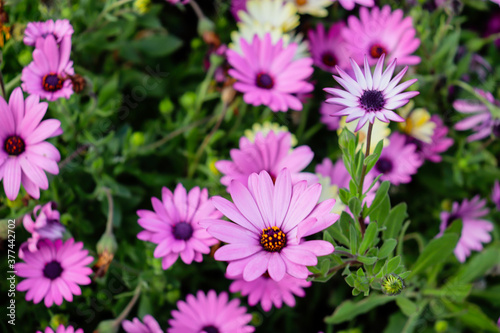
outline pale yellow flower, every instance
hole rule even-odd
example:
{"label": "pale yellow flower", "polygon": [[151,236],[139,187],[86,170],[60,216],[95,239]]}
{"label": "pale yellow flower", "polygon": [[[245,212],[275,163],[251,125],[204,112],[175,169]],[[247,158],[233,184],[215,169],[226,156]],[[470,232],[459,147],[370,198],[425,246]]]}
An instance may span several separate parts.
{"label": "pale yellow flower", "polygon": [[[377,118],[373,124],[372,135],[371,140],[370,153],[374,153],[373,152],[377,144],[381,140],[383,140],[383,147],[388,146],[389,142],[388,138],[391,132],[389,127],[389,123],[380,122]],[[357,148],[358,151],[362,146],[366,147],[366,141],[369,123],[368,121],[358,132],[354,132],[354,131],[358,122],[354,121],[346,124],[346,118],[345,116],[341,118],[337,132],[340,136],[340,134],[345,127],[355,134],[359,134],[359,142]]]}
{"label": "pale yellow flower", "polygon": [[281,0],[251,0],[246,3],[247,8],[247,12],[243,11],[238,12],[238,15],[241,21],[238,25],[261,26],[269,31],[273,30],[277,30],[282,33],[285,33],[295,28],[299,25],[299,17],[297,14],[297,9],[292,3],[285,3]]}
{"label": "pale yellow flower", "polygon": [[[256,122],[252,127],[252,129],[248,129],[244,131],[244,135],[252,142],[255,142],[255,138],[257,133],[262,133],[266,137],[269,132],[273,131],[274,133],[289,132],[288,128],[277,123],[272,123],[267,121],[262,124]],[[291,134],[291,145],[292,147],[296,146],[298,142],[295,135]]]}
{"label": "pale yellow flower", "polygon": [[422,108],[413,109],[414,105],[413,101],[410,101],[404,108],[400,108],[398,112],[406,121],[398,124],[401,130],[406,133],[406,134],[426,143],[431,143],[434,132],[436,126],[435,122],[431,121],[431,115],[426,109]]}
{"label": "pale yellow flower", "polygon": [[322,191],[318,203],[332,198],[336,200],[335,204],[332,209],[330,213],[341,214],[346,209],[346,205],[342,202],[339,196],[339,187],[335,185],[331,185],[330,177],[325,177],[317,173],[318,181],[322,187]]}
{"label": "pale yellow flower", "polygon": [[330,0],[287,0],[289,3],[293,3],[297,8],[298,13],[303,14],[309,14],[313,16],[320,17],[326,17],[328,14],[326,7],[330,6],[333,2]]}

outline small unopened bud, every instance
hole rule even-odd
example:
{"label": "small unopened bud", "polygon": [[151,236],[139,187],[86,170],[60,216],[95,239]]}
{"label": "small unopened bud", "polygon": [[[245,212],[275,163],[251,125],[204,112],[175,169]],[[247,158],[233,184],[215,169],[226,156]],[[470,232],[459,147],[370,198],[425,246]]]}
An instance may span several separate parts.
{"label": "small unopened bud", "polygon": [[237,81],[234,79],[227,79],[225,83],[223,88],[222,89],[221,97],[223,102],[229,105],[234,99],[236,95],[236,91],[233,87],[233,84]]}
{"label": "small unopened bud", "polygon": [[66,326],[68,323],[68,318],[65,316],[61,314],[57,314],[53,316],[52,316],[50,320],[50,326],[54,328],[56,328],[60,326],[61,325]]}
{"label": "small unopened bud", "polygon": [[203,19],[199,20],[198,27],[198,34],[203,37],[206,32],[210,32],[215,30],[215,24],[209,19],[205,17]]}
{"label": "small unopened bud", "polygon": [[381,284],[382,288],[382,290],[386,295],[393,296],[400,294],[405,287],[403,279],[402,279],[397,275],[393,273],[386,275],[383,279]]}
{"label": "small unopened bud", "polygon": [[117,243],[115,238],[113,234],[105,234],[107,233],[103,234],[99,241],[97,243],[97,252],[99,255],[105,252],[105,251],[113,255],[116,253],[117,247]]}
{"label": "small unopened bud", "polygon": [[448,326],[449,326],[447,321],[441,320],[437,320],[434,326],[435,331],[440,333],[442,332],[446,332],[448,330]]}
{"label": "small unopened bud", "polygon": [[135,132],[131,135],[130,140],[130,144],[135,147],[138,147],[143,145],[145,141],[144,133],[140,132]]}
{"label": "small unopened bud", "polygon": [[117,333],[119,328],[116,324],[114,320],[106,320],[101,322],[100,322],[94,333]]}

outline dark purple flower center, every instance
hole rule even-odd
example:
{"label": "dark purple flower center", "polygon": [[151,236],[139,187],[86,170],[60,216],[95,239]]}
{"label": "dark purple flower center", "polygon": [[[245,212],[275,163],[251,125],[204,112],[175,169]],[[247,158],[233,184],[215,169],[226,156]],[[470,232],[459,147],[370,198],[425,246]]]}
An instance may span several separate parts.
{"label": "dark purple flower center", "polygon": [[256,79],[256,85],[261,88],[265,89],[269,89],[273,88],[274,84],[274,82],[272,78],[269,74],[265,73],[258,73]]}
{"label": "dark purple flower center", "polygon": [[193,232],[193,228],[192,227],[189,223],[183,222],[178,222],[173,228],[173,234],[176,240],[189,240],[192,236]]}
{"label": "dark purple flower center", "polygon": [[385,100],[383,95],[381,91],[375,90],[365,90],[359,101],[363,109],[369,112],[374,112],[379,111],[383,108],[385,104]]}
{"label": "dark purple flower center", "polygon": [[12,136],[11,136],[6,139],[4,144],[4,148],[7,153],[8,154],[12,156],[18,156],[24,152],[25,150],[25,144],[24,140],[20,137],[16,135]]}
{"label": "dark purple flower center", "polygon": [[322,61],[325,65],[329,67],[335,67],[333,66],[337,65],[337,60],[333,53],[326,51],[328,52],[323,53],[322,58],[321,56]]}
{"label": "dark purple flower center", "polygon": [[421,141],[408,135],[406,135],[405,145],[406,144],[414,144],[416,147],[416,152],[418,153],[422,152],[424,144],[425,143]]}
{"label": "dark purple flower center", "polygon": [[447,219],[445,223],[445,228],[449,227],[454,221],[460,218],[458,215],[454,214],[450,214]]}
{"label": "dark purple flower center", "polygon": [[204,326],[201,331],[203,332],[210,333],[219,333],[219,329],[216,327],[212,325],[206,325],[208,326]]}
{"label": "dark purple flower center", "polygon": [[379,159],[376,164],[375,167],[380,173],[386,174],[392,171],[393,167],[393,164],[391,160],[383,157]]}
{"label": "dark purple flower center", "polygon": [[383,55],[381,54],[387,54],[387,49],[383,46],[381,44],[375,43],[370,48],[370,56],[373,58],[379,58]]}
{"label": "dark purple flower center", "polygon": [[261,238],[260,243],[264,249],[269,252],[278,252],[282,250],[286,246],[286,242],[287,242],[285,233],[281,229],[276,226],[272,226],[274,227],[269,227],[262,230]]}
{"label": "dark purple flower center", "polygon": [[42,80],[43,89],[46,91],[50,92],[54,92],[59,90],[62,89],[63,83],[64,82],[63,78],[55,73],[51,73],[46,75],[45,75]]}
{"label": "dark purple flower center", "polygon": [[43,272],[44,276],[51,280],[54,280],[60,276],[63,271],[62,267],[58,261],[53,260],[45,265]]}

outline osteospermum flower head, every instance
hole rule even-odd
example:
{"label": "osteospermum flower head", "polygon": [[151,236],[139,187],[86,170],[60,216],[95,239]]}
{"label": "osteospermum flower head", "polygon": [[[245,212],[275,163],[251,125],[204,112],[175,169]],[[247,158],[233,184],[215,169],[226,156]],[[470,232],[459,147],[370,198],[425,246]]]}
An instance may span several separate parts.
{"label": "osteospermum flower head", "polygon": [[35,333],[84,333],[83,329],[76,329],[72,326],[65,327],[62,324],[57,327],[56,331],[52,330],[52,328],[48,327],[46,327],[44,331],[38,331]]}
{"label": "osteospermum flower head", "polygon": [[284,303],[290,307],[294,307],[296,303],[294,295],[300,297],[305,297],[305,292],[303,288],[310,287],[312,283],[304,279],[298,279],[286,274],[281,281],[277,282],[270,278],[268,274],[265,274],[255,280],[249,282],[244,280],[241,276],[233,277],[234,281],[230,285],[229,290],[233,293],[239,292],[244,296],[248,296],[248,304],[254,306],[259,303],[260,303],[264,311],[270,311],[272,307],[281,308]]}
{"label": "osteospermum flower head", "polygon": [[26,230],[31,233],[31,237],[27,240],[29,251],[33,252],[37,250],[37,245],[40,240],[47,239],[54,241],[62,238],[65,228],[60,222],[60,214],[56,209],[56,204],[53,202],[49,202],[43,206],[39,205],[35,206],[33,212],[34,222],[30,214],[25,215],[23,219],[23,224]]}
{"label": "osteospermum flower head", "polygon": [[282,39],[275,44],[271,43],[271,37],[268,33],[262,39],[255,35],[250,45],[244,39],[240,40],[243,52],[243,56],[232,50],[227,50],[228,61],[233,68],[228,73],[238,81],[234,85],[234,89],[243,93],[244,102],[257,106],[266,104],[273,112],[281,111],[285,112],[290,108],[294,110],[302,110],[302,102],[292,94],[309,92],[313,90],[313,85],[305,80],[313,73],[312,58],[304,58],[293,60],[298,44],[292,43],[284,48]]}
{"label": "osteospermum flower head", "polygon": [[332,4],[332,0],[285,0],[292,3],[296,6],[299,13],[302,14],[307,14],[318,17],[325,17],[329,14],[326,8]]}
{"label": "osteospermum flower head", "polygon": [[274,30],[284,33],[291,31],[299,25],[299,18],[296,7],[290,3],[285,3],[281,0],[249,0],[246,4],[246,11],[238,11],[240,22],[238,25],[241,29],[241,25],[256,26],[260,26],[265,28],[269,31]]}
{"label": "osteospermum flower head", "polygon": [[257,132],[253,142],[246,137],[240,137],[239,149],[232,149],[230,153],[232,160],[222,160],[215,163],[216,168],[223,174],[220,182],[224,185],[229,186],[233,180],[237,180],[247,186],[249,176],[253,173],[257,173],[266,170],[274,180],[283,168],[287,168],[291,174],[292,180],[295,183],[302,180],[306,180],[311,183],[315,182],[316,178],[314,174],[301,171],[313,160],[314,154],[308,146],[300,146],[292,149],[292,134],[289,132],[280,132],[270,131],[266,134],[262,132]]}
{"label": "osteospermum flower head", "polygon": [[400,129],[405,133],[410,136],[420,141],[427,143],[431,143],[433,134],[437,124],[431,121],[431,115],[426,109],[422,108],[418,108],[414,109],[414,102],[410,101],[405,107],[400,109],[399,114],[406,120],[399,124]]}
{"label": "osteospermum flower head", "polygon": [[345,108],[344,107],[340,105],[331,104],[324,102],[322,102],[320,106],[319,111],[321,116],[320,120],[325,126],[326,124],[327,129],[333,131],[339,129],[340,121],[341,117],[333,116],[336,112],[340,111]]}
{"label": "osteospermum flower head", "polygon": [[274,281],[281,281],[287,274],[300,279],[306,279],[309,274],[307,266],[317,265],[317,257],[332,253],[334,249],[331,243],[322,240],[304,241],[303,238],[320,231],[333,224],[340,217],[330,212],[335,203],[333,199],[317,204],[321,191],[321,185],[315,184],[309,187],[305,181],[292,185],[291,173],[286,169],[282,169],[274,182],[266,171],[249,176],[248,187],[236,180],[231,183],[229,190],[233,203],[221,197],[212,198],[215,207],[234,223],[221,220],[206,220],[201,222],[212,236],[228,244],[218,249],[214,256],[217,261],[228,261],[227,274],[233,277],[241,274],[246,281],[253,281],[267,272]]}
{"label": "osteospermum flower head", "polygon": [[345,28],[345,24],[341,22],[333,24],[326,33],[325,28],[320,22],[315,30],[308,30],[308,36],[312,56],[315,65],[324,70],[334,73],[336,73],[335,67],[338,66],[345,69],[349,66],[349,60],[345,48],[345,43],[341,35],[341,31]]}
{"label": "osteospermum flower head", "polygon": [[0,96],[0,145],[0,180],[3,180],[3,186],[7,197],[11,200],[15,200],[22,184],[29,195],[36,199],[40,198],[40,188],[46,190],[49,184],[45,172],[58,175],[59,169],[57,163],[60,159],[59,151],[51,144],[44,140],[62,134],[59,120],[51,119],[42,121],[48,107],[47,103],[39,103],[39,97],[32,95],[24,99],[21,88],[15,88],[9,99],[9,104]]}
{"label": "osteospermum flower head", "polygon": [[[256,139],[258,133],[262,133],[259,135],[266,137],[270,132],[274,132],[275,134],[280,133],[290,133],[287,127],[283,125],[277,123],[273,123],[266,121],[262,124],[258,123],[254,123],[251,129],[246,129],[244,132],[245,137],[247,137],[250,141],[254,143]],[[293,134],[291,134],[291,147],[295,146],[298,142],[296,136]]]}
{"label": "osteospermum flower head", "polygon": [[368,63],[371,65],[375,64],[380,57],[385,54],[389,62],[397,58],[399,64],[406,65],[414,65],[420,63],[420,57],[411,54],[420,46],[420,40],[415,37],[416,31],[413,25],[411,16],[403,19],[403,12],[400,8],[392,12],[390,6],[386,5],[381,9],[374,7],[370,12],[366,7],[362,7],[359,13],[360,19],[353,15],[348,18],[348,26],[342,30],[342,35],[346,43],[347,50],[357,63],[361,64],[365,55],[368,55]]}
{"label": "osteospermum flower head", "polygon": [[[353,10],[356,3],[367,7],[371,7],[375,5],[375,4],[374,0],[338,0],[338,1],[342,7],[346,9],[347,10]],[[333,0],[331,1],[336,2],[337,0]]]}
{"label": "osteospermum flower head", "polygon": [[24,43],[29,46],[35,46],[39,38],[44,39],[49,35],[53,36],[58,45],[61,43],[64,37],[71,37],[74,31],[70,21],[66,19],[60,20],[50,20],[43,22],[30,22],[28,23],[24,32]]}
{"label": "osteospermum flower head", "polygon": [[483,218],[489,213],[489,209],[485,207],[486,203],[485,199],[481,200],[479,196],[476,196],[470,200],[465,199],[460,204],[454,201],[451,212],[441,212],[440,217],[441,218],[440,233],[435,237],[441,237],[444,233],[447,227],[451,225],[456,219],[462,219],[462,229],[461,236],[454,251],[455,255],[460,262],[465,262],[466,258],[470,256],[472,251],[481,251],[483,247],[482,243],[487,243],[491,241],[491,235],[489,234],[493,229],[493,224]]}
{"label": "osteospermum flower head", "polygon": [[186,301],[181,301],[177,302],[178,310],[172,311],[173,319],[169,320],[170,327],[166,333],[250,333],[255,331],[254,327],[247,325],[252,320],[252,315],[246,313],[246,307],[241,307],[238,299],[234,299],[228,302],[228,294],[224,292],[218,295],[213,289],[206,294],[199,290],[195,296],[190,294],[186,297]]}
{"label": "osteospermum flower head", "polygon": [[197,262],[202,262],[202,254],[208,254],[211,246],[217,243],[198,223],[201,219],[212,218],[217,218],[221,216],[209,200],[207,189],[193,188],[187,193],[182,184],[178,184],[173,194],[166,186],[162,190],[162,200],[152,197],[152,203],[154,211],[144,210],[137,211],[139,218],[138,222],[145,230],[136,235],[139,239],[157,244],[154,254],[155,258],[162,258],[162,267],[166,270],[180,257],[184,263],[191,264],[193,260]]}
{"label": "osteospermum flower head", "polygon": [[133,318],[133,321],[124,320],[122,324],[123,329],[128,333],[162,333],[164,332],[160,327],[157,321],[150,315],[145,315],[142,322],[137,318]]}
{"label": "osteospermum flower head", "polygon": [[349,122],[360,119],[354,131],[357,131],[363,127],[368,121],[373,124],[376,118],[383,122],[395,121],[403,123],[404,119],[393,111],[394,110],[408,103],[409,99],[419,94],[417,91],[402,92],[418,80],[412,79],[398,85],[408,68],[407,66],[393,78],[392,77],[396,64],[396,60],[392,61],[383,73],[383,68],[385,56],[383,54],[378,61],[372,77],[371,71],[366,55],[364,63],[364,74],[358,65],[351,58],[351,64],[355,74],[356,80],[355,80],[345,72],[337,66],[337,71],[341,77],[333,76],[334,78],[345,90],[334,88],[326,88],[323,90],[337,97],[327,99],[325,102],[343,105],[344,109],[335,113],[336,116],[347,116],[346,121]]}
{"label": "osteospermum flower head", "polygon": [[69,76],[74,75],[73,63],[70,59],[71,45],[71,38],[68,36],[63,37],[59,47],[53,35],[50,35],[43,39],[39,38],[36,44],[36,48],[33,53],[33,61],[23,69],[21,78],[23,90],[33,95],[37,95],[50,101],[63,97],[67,99],[73,94],[72,82]]}
{"label": "osteospermum flower head", "polygon": [[38,245],[39,249],[35,252],[26,252],[24,255],[24,262],[16,263],[15,268],[18,276],[26,278],[17,285],[17,291],[27,291],[26,298],[27,302],[32,300],[35,304],[39,303],[43,298],[45,306],[50,307],[54,304],[61,305],[64,299],[70,302],[73,302],[73,295],[81,295],[81,290],[79,285],[88,285],[91,281],[88,276],[92,273],[91,268],[86,266],[94,260],[91,256],[88,256],[88,251],[83,249],[83,242],[77,242],[76,244],[72,238],[64,242],[60,239],[53,242],[47,239],[40,241]]}

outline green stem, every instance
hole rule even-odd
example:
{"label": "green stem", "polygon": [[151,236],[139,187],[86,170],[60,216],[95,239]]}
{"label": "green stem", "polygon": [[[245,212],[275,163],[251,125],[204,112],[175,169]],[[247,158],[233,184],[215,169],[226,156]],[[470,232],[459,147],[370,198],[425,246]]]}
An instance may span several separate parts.
{"label": "green stem", "polygon": [[473,87],[468,84],[464,82],[460,81],[456,80],[458,81],[453,81],[452,80],[451,85],[455,85],[460,87],[474,95],[474,96],[487,106],[494,118],[500,118],[500,108],[489,101],[478,93],[476,91]]}
{"label": "green stem", "polygon": [[201,20],[205,17],[201,9],[197,3],[193,0],[191,0],[189,3],[193,9],[199,20]]}
{"label": "green stem", "polygon": [[104,188],[105,193],[108,201],[108,215],[105,234],[107,235],[111,235],[112,234],[113,222],[113,216],[114,206],[113,199],[111,194],[111,190],[108,188]]}
{"label": "green stem", "polygon": [[[359,200],[362,202],[363,196],[363,192],[364,182],[366,175],[366,171],[367,167],[364,161],[370,154],[371,138],[372,137],[373,123],[370,122],[369,124],[367,136],[366,141],[366,146],[365,155],[363,159],[363,164],[360,182],[359,181],[358,196]],[[363,215],[363,209],[361,209],[360,216],[359,214],[358,221],[360,226],[361,234],[364,235],[366,226],[365,225]]]}
{"label": "green stem", "polygon": [[125,308],[120,314],[114,321],[113,326],[118,328],[123,320],[127,317],[129,313],[137,301],[140,295],[141,291],[141,286],[142,282],[140,280],[134,292],[134,295],[130,302],[129,302]]}
{"label": "green stem", "polygon": [[11,91],[13,90],[15,86],[19,85],[19,84],[21,80],[21,74],[18,75],[12,79],[7,83],[5,85],[5,91]]}

